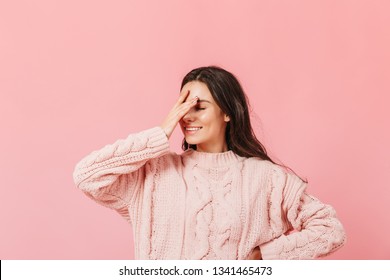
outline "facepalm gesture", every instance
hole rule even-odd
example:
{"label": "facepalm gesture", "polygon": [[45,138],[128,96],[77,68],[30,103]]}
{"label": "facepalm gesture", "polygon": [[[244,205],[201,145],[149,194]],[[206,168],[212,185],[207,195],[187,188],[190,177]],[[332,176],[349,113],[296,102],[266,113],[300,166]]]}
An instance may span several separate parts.
{"label": "facepalm gesture", "polygon": [[189,112],[191,108],[197,104],[198,98],[197,96],[192,99],[188,100],[186,99],[189,95],[190,91],[189,90],[182,93],[181,93],[179,98],[161,125],[161,126],[168,138],[170,138],[170,137],[180,120]]}

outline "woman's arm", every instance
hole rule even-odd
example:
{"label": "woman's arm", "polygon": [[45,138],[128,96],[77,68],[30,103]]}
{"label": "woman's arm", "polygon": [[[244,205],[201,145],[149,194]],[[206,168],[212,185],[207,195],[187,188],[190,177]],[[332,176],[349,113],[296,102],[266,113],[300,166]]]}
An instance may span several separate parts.
{"label": "woman's arm", "polygon": [[112,144],[92,153],[83,159],[76,165],[73,175],[75,184],[86,194],[91,198],[103,205],[114,209],[124,216],[127,216],[127,207],[143,184],[145,176],[144,166],[147,161],[169,152],[169,143],[166,135],[161,127],[155,127],[135,134],[131,134],[125,139],[119,140]]}
{"label": "woman's arm", "polygon": [[[282,219],[285,228],[292,230],[290,234],[284,234],[269,242],[260,246],[261,252],[263,259],[312,259],[330,254],[342,246],[346,240],[345,232],[342,225],[338,219],[335,211],[332,207],[321,202],[317,199],[305,193],[306,185],[299,177],[286,173],[282,174],[278,171],[273,174],[273,183],[282,184],[282,186],[275,185],[273,191],[277,192],[282,191],[282,199],[279,205],[280,217],[271,216],[279,211],[274,212],[270,211],[271,215],[270,219]],[[278,208],[277,202],[271,207]]]}
{"label": "woman's arm", "polygon": [[125,140],[119,140],[112,145],[108,145],[98,151],[92,153],[77,164],[73,176],[76,185],[86,193],[90,197],[101,204],[117,210],[123,216],[128,217],[128,207],[134,199],[141,187],[147,175],[144,166],[147,161],[169,152],[169,138],[180,120],[189,110],[197,104],[197,97],[187,101],[190,91],[181,93],[178,99],[161,125],[157,127],[135,134],[131,134]]}

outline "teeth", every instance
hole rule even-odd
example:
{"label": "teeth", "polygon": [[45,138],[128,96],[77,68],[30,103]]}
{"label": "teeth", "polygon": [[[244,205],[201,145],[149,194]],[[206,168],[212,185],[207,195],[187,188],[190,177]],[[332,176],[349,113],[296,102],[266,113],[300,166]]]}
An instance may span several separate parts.
{"label": "teeth", "polygon": [[186,130],[194,131],[202,129],[200,128],[186,128]]}

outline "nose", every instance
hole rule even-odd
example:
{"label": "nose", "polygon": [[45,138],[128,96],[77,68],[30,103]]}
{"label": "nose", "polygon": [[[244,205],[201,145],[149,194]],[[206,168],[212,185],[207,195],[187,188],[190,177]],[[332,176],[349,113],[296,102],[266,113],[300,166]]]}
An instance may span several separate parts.
{"label": "nose", "polygon": [[186,122],[192,122],[194,119],[193,112],[193,108],[192,108],[183,116],[183,120]]}

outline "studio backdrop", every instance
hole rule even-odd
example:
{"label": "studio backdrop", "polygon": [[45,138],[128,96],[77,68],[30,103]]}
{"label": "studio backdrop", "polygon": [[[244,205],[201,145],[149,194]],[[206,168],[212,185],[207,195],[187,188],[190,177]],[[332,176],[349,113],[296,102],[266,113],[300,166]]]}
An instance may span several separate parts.
{"label": "studio backdrop", "polygon": [[[36,1],[15,0],[0,2],[0,259],[134,259],[132,227],[118,214],[93,202],[74,186],[72,175],[76,163],[89,153],[133,133],[160,125],[179,96],[181,78],[190,70],[199,66],[218,65],[235,74],[242,84],[251,104],[252,123],[258,137],[274,159],[290,167],[309,182],[309,192],[335,208],[347,234],[347,244],[328,259],[390,259],[389,219],[390,175],[389,123],[390,31],[390,1],[312,1],[204,0],[194,1],[172,0],[120,0],[116,1],[100,0]],[[171,151],[180,153],[182,136],[178,127],[170,140]]]}

